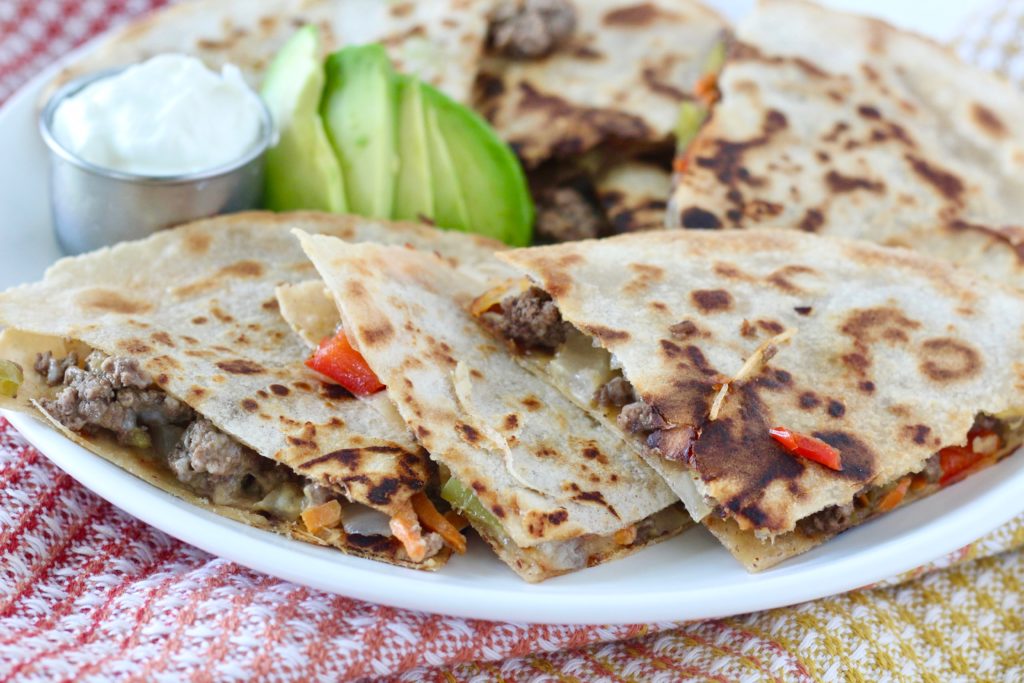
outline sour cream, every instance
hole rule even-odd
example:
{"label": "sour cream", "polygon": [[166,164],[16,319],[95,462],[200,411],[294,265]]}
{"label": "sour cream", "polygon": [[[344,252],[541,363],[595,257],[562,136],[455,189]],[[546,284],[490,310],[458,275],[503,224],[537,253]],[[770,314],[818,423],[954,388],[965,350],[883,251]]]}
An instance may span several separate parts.
{"label": "sour cream", "polygon": [[54,114],[52,129],[57,142],[84,160],[108,169],[149,176],[164,176],[190,174],[223,166],[241,158],[256,145],[261,136],[262,112],[257,95],[248,88],[237,68],[227,64],[220,74],[209,70],[197,59],[183,55],[165,54],[128,68],[115,75],[96,81],[62,102]]}

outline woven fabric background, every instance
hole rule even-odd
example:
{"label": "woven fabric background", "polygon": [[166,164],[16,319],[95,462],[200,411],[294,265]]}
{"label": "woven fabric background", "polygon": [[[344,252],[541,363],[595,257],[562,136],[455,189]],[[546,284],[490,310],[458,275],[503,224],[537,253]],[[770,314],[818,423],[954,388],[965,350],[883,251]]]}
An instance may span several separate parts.
{"label": "woven fabric background", "polygon": [[[533,681],[1024,681],[1024,550],[1024,516],[942,560],[878,586],[793,607],[713,621],[618,626],[537,626],[476,621],[387,608],[296,586],[223,561],[173,539],[123,513],[84,489],[23,441],[7,422],[0,419],[0,681],[243,680]],[[49,63],[113,23],[163,4],[165,0],[0,0],[0,102]],[[965,27],[964,52],[997,67],[1006,50],[976,38],[986,35],[987,14]],[[1023,31],[1005,33],[1019,42]]]}

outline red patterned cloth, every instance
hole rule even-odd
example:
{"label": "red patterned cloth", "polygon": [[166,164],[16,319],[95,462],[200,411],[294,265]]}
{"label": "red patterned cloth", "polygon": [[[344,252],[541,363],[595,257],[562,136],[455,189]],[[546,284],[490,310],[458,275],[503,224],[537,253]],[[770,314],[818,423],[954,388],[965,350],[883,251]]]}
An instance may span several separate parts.
{"label": "red patterned cloth", "polygon": [[[1024,544],[1024,516],[942,562],[945,571],[915,571],[915,580],[764,613],[688,624],[668,623],[627,626],[536,626],[475,621],[388,608],[293,585],[216,558],[173,539],[123,513],[83,488],[24,442],[5,420],[0,419],[0,681],[120,680],[351,680],[363,678],[409,681],[672,681],[953,680],[1024,680],[1024,558],[1021,551],[998,553]],[[117,22],[164,4],[166,0],[0,0],[0,102],[62,54]]]}

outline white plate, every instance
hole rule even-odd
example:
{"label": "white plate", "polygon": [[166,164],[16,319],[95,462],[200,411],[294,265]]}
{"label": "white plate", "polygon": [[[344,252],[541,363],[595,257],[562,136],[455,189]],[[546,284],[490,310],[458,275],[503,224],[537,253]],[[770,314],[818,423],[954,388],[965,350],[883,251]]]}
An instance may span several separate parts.
{"label": "white plate", "polygon": [[[523,583],[478,543],[436,574],[407,570],[350,557],[255,530],[182,503],[84,450],[32,418],[8,413],[7,418],[39,449],[74,478],[123,510],[188,543],[255,569],[308,586],[389,605],[484,619],[556,623],[625,623],[717,617],[787,605],[857,588],[912,568],[961,547],[1024,511],[1024,456],[1017,455],[942,492],[844,534],[824,546],[759,575],[750,575],[701,528],[626,559],[533,586]],[[16,95],[0,113],[0,245],[0,287],[36,279],[57,256],[47,209],[45,154],[35,128],[35,101],[48,75],[42,76]]]}

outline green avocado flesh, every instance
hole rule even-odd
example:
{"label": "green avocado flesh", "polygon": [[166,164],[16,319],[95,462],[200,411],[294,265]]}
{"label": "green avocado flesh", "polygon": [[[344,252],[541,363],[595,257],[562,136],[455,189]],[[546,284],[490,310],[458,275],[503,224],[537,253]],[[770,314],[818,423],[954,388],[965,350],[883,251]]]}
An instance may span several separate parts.
{"label": "green avocado flesh", "polygon": [[534,209],[523,170],[512,151],[478,114],[410,75],[395,74],[385,48],[378,44],[348,47],[329,55],[325,65],[320,63],[318,34],[313,26],[301,28],[280,51],[266,75],[263,93],[279,130],[279,140],[267,155],[265,204],[277,211],[309,209],[351,213],[372,218],[414,220],[434,223],[438,227],[482,234],[519,247],[531,241]]}
{"label": "green avocado flesh", "polygon": [[308,26],[298,30],[279,52],[267,71],[261,94],[273,118],[278,134],[278,141],[267,152],[265,164],[265,188],[264,201],[267,208],[277,211],[311,209],[343,213],[347,208],[342,170],[328,140],[318,109],[325,79],[319,55],[319,39],[315,27]]}
{"label": "green avocado flesh", "polygon": [[391,218],[399,156],[396,141],[396,79],[384,46],[375,44],[347,48],[330,55],[326,63],[326,83],[321,109],[328,136],[341,165],[350,206],[353,213],[374,218]]}
{"label": "green avocado flesh", "polygon": [[[509,147],[503,142],[483,119],[467,108],[455,102],[436,89],[423,85],[423,92],[428,118],[428,133],[431,137],[432,150],[443,146],[436,138],[440,136],[457,180],[461,202],[466,211],[466,222],[460,223],[443,213],[441,203],[437,205],[437,222],[440,226],[465,230],[495,238],[515,246],[526,246],[532,237],[533,207],[522,168]],[[435,201],[447,191],[445,176],[434,177]]]}
{"label": "green avocado flesh", "polygon": [[441,489],[441,497],[455,508],[468,517],[474,522],[487,528],[493,536],[504,537],[504,531],[497,519],[481,502],[471,490],[465,486],[454,477],[450,477]]}
{"label": "green avocado flesh", "polygon": [[400,74],[397,78],[397,99],[398,103],[397,136],[400,158],[394,202],[393,217],[397,219],[408,220],[434,219],[435,213],[432,185],[431,161],[421,87],[417,79]]}

